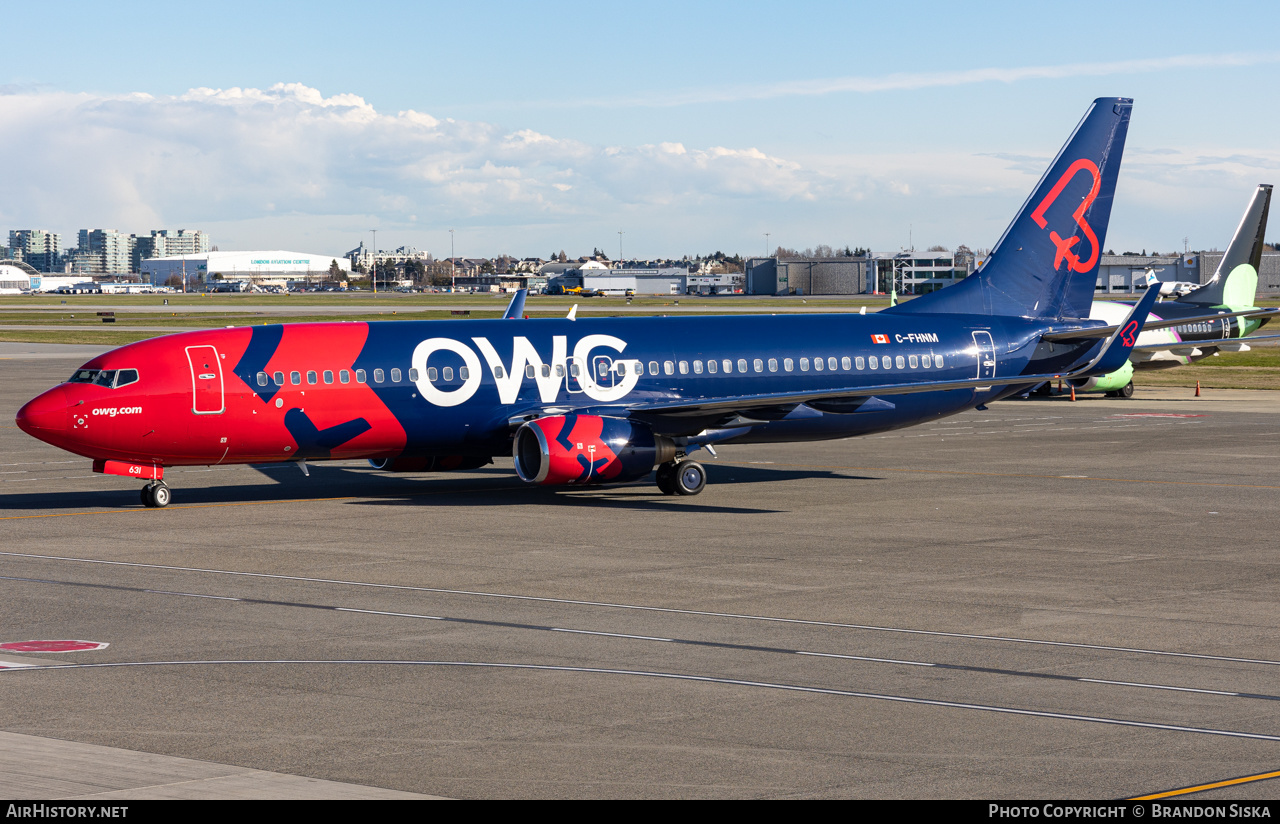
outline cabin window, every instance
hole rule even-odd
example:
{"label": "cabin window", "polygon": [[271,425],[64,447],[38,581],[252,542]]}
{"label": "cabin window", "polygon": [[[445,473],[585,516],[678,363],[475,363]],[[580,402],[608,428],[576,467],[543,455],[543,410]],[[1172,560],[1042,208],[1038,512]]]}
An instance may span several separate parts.
{"label": "cabin window", "polygon": [[465,381],[469,379],[469,370],[467,366],[459,367],[458,374],[460,380]]}
{"label": "cabin window", "polygon": [[550,377],[551,373],[551,364],[545,364],[541,366],[541,377]]}
{"label": "cabin window", "polygon": [[383,369],[377,367],[373,373],[375,383],[380,384],[384,382],[385,378],[385,374]]}
{"label": "cabin window", "polygon": [[664,361],[663,366],[663,370],[665,375],[674,375],[674,363],[671,361]]}
{"label": "cabin window", "polygon": [[307,372],[307,382],[309,385],[313,385],[317,384],[318,380],[318,376],[316,371],[312,370]]}
{"label": "cabin window", "polygon": [[904,369],[906,365],[904,356],[898,355],[895,359],[895,365],[897,369]]}
{"label": "cabin window", "polygon": [[723,371],[726,373],[731,373],[733,370],[732,360],[726,358],[722,360]]}
{"label": "cabin window", "polygon": [[802,357],[799,362],[800,364],[800,371],[804,372],[808,372],[810,368],[810,363],[808,358]]}
{"label": "cabin window", "polygon": [[502,379],[505,373],[504,368],[500,365],[494,365],[493,368],[493,374],[496,379]]}
{"label": "cabin window", "polygon": [[535,378],[536,374],[534,365],[528,363],[525,368],[525,374],[526,378]]}
{"label": "cabin window", "polygon": [[427,380],[431,382],[436,382],[438,374],[436,367],[428,367],[426,371]]}
{"label": "cabin window", "polygon": [[679,361],[679,372],[681,375],[685,375],[689,373],[689,365],[687,361]]}
{"label": "cabin window", "polygon": [[284,373],[277,371],[273,373],[273,381],[276,386],[284,386]]}
{"label": "cabin window", "polygon": [[855,366],[858,371],[862,371],[865,367],[865,359],[861,356],[855,357]]}
{"label": "cabin window", "polygon": [[618,375],[623,376],[626,374],[626,361],[618,361],[613,364],[613,369]]}
{"label": "cabin window", "polygon": [[878,363],[878,358],[875,356],[871,356],[869,359],[869,368],[872,370],[876,370],[879,368]]}
{"label": "cabin window", "polygon": [[851,370],[852,366],[850,357],[846,356],[843,357],[841,362],[843,370],[847,371]]}
{"label": "cabin window", "polygon": [[931,368],[932,364],[931,361],[932,360],[931,355],[927,354],[921,356],[921,362],[923,368]]}
{"label": "cabin window", "polygon": [[748,365],[746,359],[738,359],[737,363],[738,373],[747,373],[748,369]]}
{"label": "cabin window", "polygon": [[913,354],[908,357],[909,364],[910,368],[914,369],[918,367],[918,357]]}
{"label": "cabin window", "polygon": [[401,369],[397,368],[393,368],[390,370],[391,382],[393,383],[397,383],[401,382],[402,378],[402,373]]}
{"label": "cabin window", "polygon": [[569,370],[570,376],[576,378],[580,376],[580,364],[576,361],[574,361],[569,364]]}
{"label": "cabin window", "polygon": [[300,372],[296,371],[292,371],[290,374],[291,385],[297,385],[301,384],[301,376]]}
{"label": "cabin window", "polygon": [[355,371],[355,375],[357,383],[364,384],[367,382],[366,378],[367,378],[365,370],[361,369],[358,369]]}
{"label": "cabin window", "polygon": [[420,375],[419,371],[415,368],[411,367],[408,371],[409,377],[410,382],[416,382],[420,379]]}
{"label": "cabin window", "polygon": [[266,386],[268,382],[268,375],[264,372],[258,372],[256,376],[257,384],[260,386]]}
{"label": "cabin window", "polygon": [[783,361],[783,365],[784,371],[788,372],[792,372],[794,368],[794,361],[790,358],[785,358]]}
{"label": "cabin window", "polygon": [[881,357],[881,362],[883,369],[891,369],[891,357],[886,355]]}
{"label": "cabin window", "polygon": [[776,358],[771,358],[768,362],[768,368],[770,372],[778,372],[778,362]]}
{"label": "cabin window", "polygon": [[835,357],[829,357],[827,360],[827,366],[830,371],[837,371],[837,361]]}
{"label": "cabin window", "polygon": [[819,357],[813,359],[813,364],[814,370],[819,372],[824,370],[824,363],[823,358]]}
{"label": "cabin window", "polygon": [[718,362],[715,360],[707,360],[707,371],[711,374],[716,374],[718,371]]}
{"label": "cabin window", "polygon": [[943,356],[935,353],[934,358],[934,364],[936,368],[943,368]]}
{"label": "cabin window", "polygon": [[695,374],[703,374],[703,362],[699,360],[695,360],[693,363],[693,369]]}
{"label": "cabin window", "polygon": [[334,380],[334,373],[330,370],[325,370],[323,373],[323,379],[325,384],[332,384]]}
{"label": "cabin window", "polygon": [[349,371],[344,369],[339,371],[339,379],[342,384],[348,384],[350,381],[350,375]]}
{"label": "cabin window", "polygon": [[648,365],[648,370],[650,375],[659,375],[659,367],[657,361],[650,361]]}
{"label": "cabin window", "polygon": [[557,363],[554,370],[556,378],[563,378],[565,375],[565,368],[563,364]]}
{"label": "cabin window", "polygon": [[[454,371],[452,367],[447,366],[442,368],[442,376],[444,381],[449,382],[454,381]],[[429,378],[431,370],[428,370]]]}
{"label": "cabin window", "polygon": [[756,373],[762,372],[764,368],[763,360],[758,358],[753,360],[753,368]]}

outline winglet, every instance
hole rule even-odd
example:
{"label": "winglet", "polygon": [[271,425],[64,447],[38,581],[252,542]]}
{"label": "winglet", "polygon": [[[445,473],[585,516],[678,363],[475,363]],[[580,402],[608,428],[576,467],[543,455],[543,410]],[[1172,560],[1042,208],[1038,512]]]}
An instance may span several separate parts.
{"label": "winglet", "polygon": [[503,316],[503,319],[518,319],[522,318],[528,289],[519,289],[514,293],[510,302]]}
{"label": "winglet", "polygon": [[574,304],[565,319],[572,320],[576,320],[576,313],[578,308],[578,304]]}
{"label": "winglet", "polygon": [[1159,289],[1149,287],[1141,299],[1136,303],[1126,319],[1108,339],[1098,357],[1084,371],[1090,374],[1108,374],[1122,368],[1129,358],[1152,307],[1159,296]]}

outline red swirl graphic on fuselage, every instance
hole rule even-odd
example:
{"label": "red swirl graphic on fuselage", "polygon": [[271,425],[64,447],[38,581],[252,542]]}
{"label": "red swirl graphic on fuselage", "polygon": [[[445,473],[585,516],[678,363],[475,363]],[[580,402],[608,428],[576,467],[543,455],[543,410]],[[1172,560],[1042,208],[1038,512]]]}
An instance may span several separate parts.
{"label": "red swirl graphic on fuselage", "polygon": [[1079,255],[1070,249],[1081,241],[1079,237],[1074,235],[1064,240],[1056,231],[1050,231],[1050,237],[1057,249],[1054,265],[1056,271],[1066,259],[1074,272],[1088,272],[1099,259],[1099,245],[1095,234],[1083,217],[1098,195],[1100,188],[1100,174],[1097,164],[1086,158],[1081,158],[1068,167],[1049,192],[1032,213],[1031,217],[1042,230],[1048,226],[1044,214],[1078,172],[1084,170],[1090,173],[1093,179],[1092,187],[1073,214],[1073,218],[1089,242],[1091,252],[1088,259],[1082,261]]}

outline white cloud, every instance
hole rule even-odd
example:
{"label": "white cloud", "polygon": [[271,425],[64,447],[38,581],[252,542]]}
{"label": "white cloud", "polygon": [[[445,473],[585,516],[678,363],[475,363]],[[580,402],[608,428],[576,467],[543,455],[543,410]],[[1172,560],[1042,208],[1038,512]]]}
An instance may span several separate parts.
{"label": "white cloud", "polygon": [[[439,119],[413,110],[384,115],[353,93],[325,97],[317,90],[294,82],[269,88],[193,89],[177,97],[31,93],[0,96],[0,153],[23,162],[10,164],[0,217],[11,226],[104,227],[136,232],[159,226],[230,224],[278,215],[309,216],[362,215],[409,223],[411,215],[442,224],[463,220],[504,223],[572,221],[609,212],[692,201],[759,196],[775,201],[810,198],[825,184],[821,176],[753,149],[691,149],[679,144],[601,147],[526,130],[507,132],[489,123]],[[370,218],[356,218],[359,232]]]}
{"label": "white cloud", "polygon": [[[595,145],[575,139],[410,111],[382,114],[356,94],[325,95],[296,82],[268,88],[194,89],[177,96],[75,94],[60,92],[0,92],[0,150],[7,159],[0,228],[41,227],[72,234],[78,228],[113,228],[133,232],[184,227],[208,230],[222,248],[291,248],[335,255],[353,246],[375,226],[385,244],[412,243],[438,253],[447,249],[449,228],[456,228],[459,254],[579,252],[614,243],[618,229],[626,229],[628,253],[657,255],[762,249],[765,240],[799,248],[820,243],[895,247],[913,236],[918,242],[988,246],[995,241],[1051,158],[1055,146],[991,146],[1000,153],[923,152],[814,154],[780,158],[751,147],[692,146],[675,139],[640,145]],[[1280,170],[1280,153],[1219,147],[1128,149],[1113,217],[1117,245],[1148,246],[1199,231],[1205,244],[1222,244],[1252,187]]]}

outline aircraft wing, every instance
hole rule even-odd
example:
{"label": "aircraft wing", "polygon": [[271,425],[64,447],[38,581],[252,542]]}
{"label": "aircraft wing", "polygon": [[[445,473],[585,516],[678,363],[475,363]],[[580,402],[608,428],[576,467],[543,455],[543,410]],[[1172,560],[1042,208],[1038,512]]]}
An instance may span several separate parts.
{"label": "aircraft wing", "polygon": [[[1235,317],[1268,317],[1280,313],[1280,309],[1255,309],[1200,315],[1176,319],[1167,319],[1148,321],[1142,326],[1143,330],[1151,330],[1169,328],[1188,324]],[[1045,333],[1043,339],[1049,341],[1064,341],[1106,337],[1120,327],[1112,325]]]}
{"label": "aircraft wing", "polygon": [[1033,385],[1059,378],[1072,378],[1087,374],[1105,374],[1116,370],[1128,360],[1139,332],[1158,295],[1152,290],[1134,305],[1124,323],[1113,328],[1108,340],[1093,359],[1063,372],[1044,374],[1022,374],[958,380],[930,381],[926,380],[801,392],[787,392],[698,399],[680,399],[628,406],[628,412],[658,414],[666,416],[696,416],[719,412],[745,412],[754,408],[793,405],[815,401],[829,401],[868,399],[875,396],[908,394],[992,386]]}

